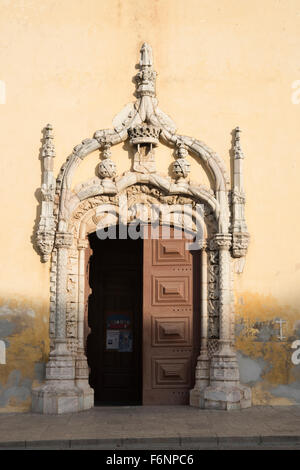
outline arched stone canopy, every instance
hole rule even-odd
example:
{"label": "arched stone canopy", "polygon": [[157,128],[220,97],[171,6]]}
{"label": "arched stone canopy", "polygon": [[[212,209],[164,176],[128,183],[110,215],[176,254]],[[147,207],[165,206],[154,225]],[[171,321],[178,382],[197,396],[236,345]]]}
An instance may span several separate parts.
{"label": "arched stone canopy", "polygon": [[[37,237],[44,262],[51,256],[51,287],[50,336],[52,340],[52,348],[46,370],[46,383],[38,389],[33,389],[33,410],[45,413],[57,413],[90,408],[93,404],[93,392],[88,385],[88,371],[84,348],[83,326],[85,277],[84,251],[87,245],[87,234],[96,231],[104,205],[115,209],[121,198],[125,196],[130,211],[139,201],[149,206],[154,203],[166,204],[170,206],[191,204],[191,218],[197,228],[203,232],[202,249],[201,322],[201,348],[197,364],[195,386],[190,395],[191,405],[206,408],[230,409],[250,406],[251,400],[250,391],[239,384],[239,372],[232,342],[232,330],[233,318],[231,257],[245,257],[249,238],[244,217],[244,194],[242,180],[242,154],[238,127],[236,133],[234,179],[231,190],[224,163],[218,156],[199,140],[177,134],[174,122],[157,107],[155,92],[156,73],[153,69],[151,48],[145,43],[141,50],[140,71],[137,76],[137,102],[126,106],[113,121],[114,129],[96,131],[92,139],[86,139],[76,146],[61,169],[55,182],[53,175],[54,146],[51,125],[47,126],[43,154],[44,160],[42,212]],[[115,164],[111,159],[110,147],[127,140],[136,148],[134,170],[118,176]],[[94,177],[72,189],[73,176],[83,159],[99,148],[104,156],[98,167],[99,177]],[[177,159],[174,163],[174,179],[156,172],[154,148],[160,143],[175,147]],[[188,178],[189,168],[187,157],[188,153],[196,155],[213,182],[213,188],[191,183]],[[119,223],[119,210],[109,224]],[[202,216],[195,210],[198,203],[203,206]],[[132,217],[137,217],[133,210]]]}

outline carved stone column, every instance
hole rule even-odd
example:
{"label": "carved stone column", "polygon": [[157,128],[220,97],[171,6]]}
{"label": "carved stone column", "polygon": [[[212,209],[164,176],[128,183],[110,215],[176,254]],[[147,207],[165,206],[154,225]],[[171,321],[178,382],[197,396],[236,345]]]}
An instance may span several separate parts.
{"label": "carved stone column", "polygon": [[208,338],[208,310],[207,305],[208,295],[207,272],[207,248],[205,243],[201,253],[201,327],[201,344],[200,353],[197,359],[197,362],[195,374],[195,384],[194,389],[191,390],[190,395],[190,405],[195,407],[204,408],[204,391],[209,384],[209,359],[207,346]]}
{"label": "carved stone column", "polygon": [[90,409],[94,404],[94,391],[90,386],[88,381],[89,377],[89,370],[85,353],[84,336],[84,310],[85,306],[84,303],[85,295],[84,297],[85,283],[85,251],[88,246],[88,239],[78,239],[78,264],[79,268],[78,277],[79,281],[78,300],[78,347],[75,362],[75,380],[76,384],[83,392],[83,409]]}
{"label": "carved stone column", "polygon": [[221,409],[225,410],[234,409],[239,409],[251,406],[251,392],[248,387],[240,385],[239,378],[239,370],[235,351],[231,346],[231,291],[230,254],[231,238],[231,234],[216,234],[212,241],[214,248],[219,250],[219,329],[220,333],[219,346],[211,360],[210,371],[210,386],[205,389],[204,396],[204,407],[211,409]]}
{"label": "carved stone column", "polygon": [[82,390],[75,385],[75,362],[74,357],[67,347],[66,330],[66,298],[67,276],[67,262],[68,250],[72,244],[73,239],[73,235],[69,233],[57,232],[55,243],[57,250],[57,281],[56,304],[55,329],[54,349],[50,352],[49,361],[46,366],[46,380],[45,384],[38,388],[32,390],[32,411],[47,414],[59,414],[67,412],[73,412],[83,410],[83,395]]}

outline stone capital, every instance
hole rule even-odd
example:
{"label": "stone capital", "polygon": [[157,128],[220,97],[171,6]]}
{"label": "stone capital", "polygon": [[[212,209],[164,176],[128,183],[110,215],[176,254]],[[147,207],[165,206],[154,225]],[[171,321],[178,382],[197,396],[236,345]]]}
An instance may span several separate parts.
{"label": "stone capital", "polygon": [[211,241],[211,247],[212,249],[223,250],[229,250],[230,247],[232,242],[232,235],[227,233],[228,234],[217,233],[219,234],[215,234]]}
{"label": "stone capital", "polygon": [[68,232],[57,232],[56,235],[55,242],[55,246],[58,248],[67,248],[67,249],[71,247],[73,242],[73,234]]}
{"label": "stone capital", "polygon": [[89,245],[89,243],[87,239],[78,239],[77,244],[78,250],[86,249]]}

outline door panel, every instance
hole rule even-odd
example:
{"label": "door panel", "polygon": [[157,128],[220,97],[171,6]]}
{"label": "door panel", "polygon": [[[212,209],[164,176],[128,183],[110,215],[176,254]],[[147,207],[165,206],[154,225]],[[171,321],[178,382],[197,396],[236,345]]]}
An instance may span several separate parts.
{"label": "door panel", "polygon": [[199,267],[199,253],[193,254],[186,249],[186,240],[181,238],[181,230],[172,229],[170,233],[170,239],[144,240],[144,257],[143,306],[143,404],[188,404],[189,390],[194,386],[194,373],[197,356],[199,352],[200,333],[199,329],[200,309],[199,294],[200,290]]}

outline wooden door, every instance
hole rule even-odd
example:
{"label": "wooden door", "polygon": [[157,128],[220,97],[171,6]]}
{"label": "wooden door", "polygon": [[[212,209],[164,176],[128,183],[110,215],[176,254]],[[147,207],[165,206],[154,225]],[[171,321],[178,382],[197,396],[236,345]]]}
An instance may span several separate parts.
{"label": "wooden door", "polygon": [[90,278],[91,294],[89,299],[88,318],[89,326],[91,330],[87,342],[87,354],[90,371],[90,384],[95,390],[95,404],[127,405],[132,404],[141,404],[142,398],[142,348],[142,240],[98,240],[96,236],[89,238],[93,252],[90,264]]}
{"label": "wooden door", "polygon": [[199,352],[200,342],[200,307],[199,296],[200,290],[199,267],[199,252],[189,252],[186,248],[186,241],[182,236],[181,230],[173,229],[169,239],[144,239],[143,322],[143,404],[189,404],[189,391],[194,385],[194,376],[197,356]]}

